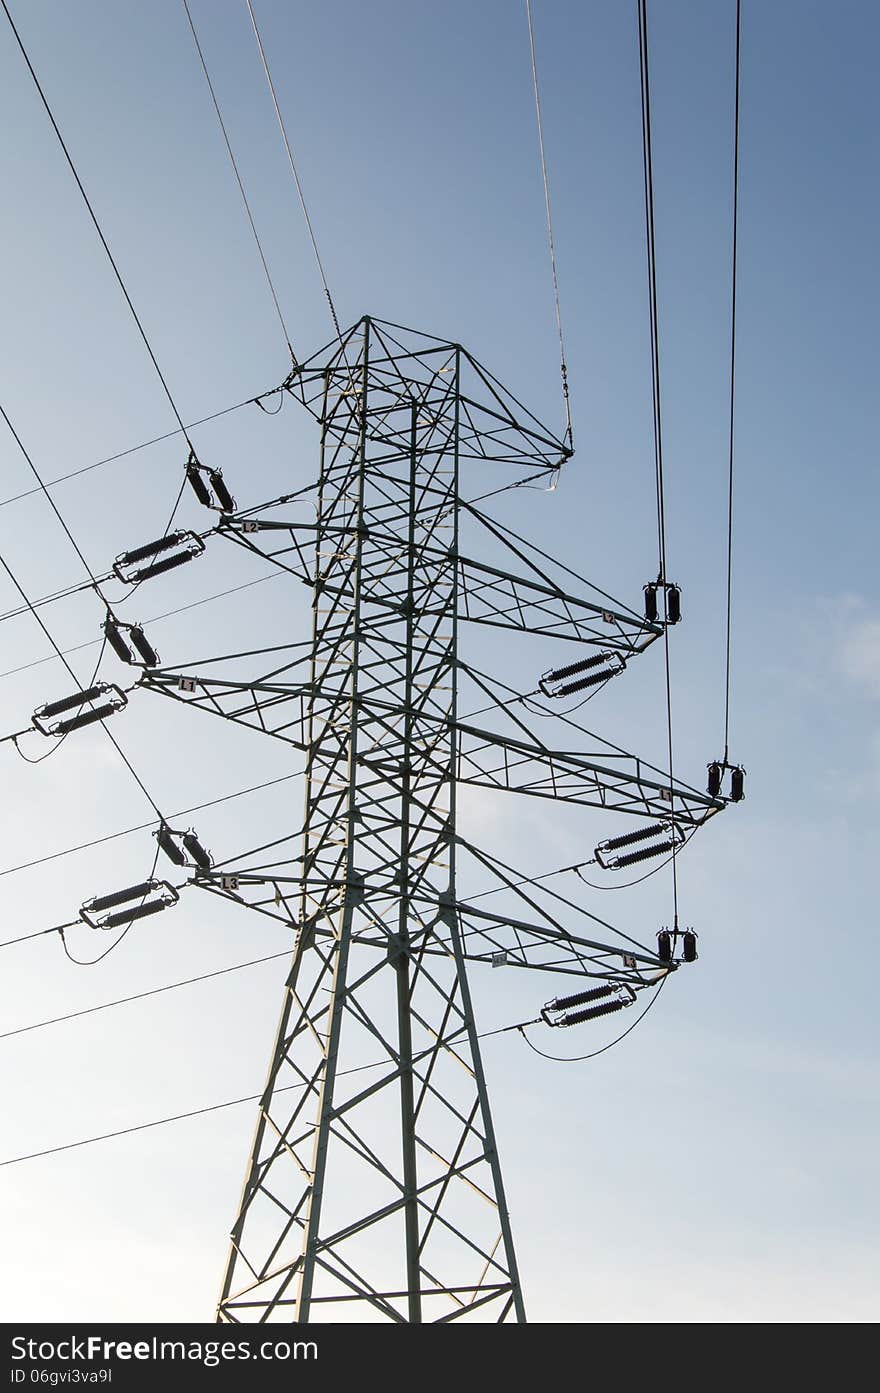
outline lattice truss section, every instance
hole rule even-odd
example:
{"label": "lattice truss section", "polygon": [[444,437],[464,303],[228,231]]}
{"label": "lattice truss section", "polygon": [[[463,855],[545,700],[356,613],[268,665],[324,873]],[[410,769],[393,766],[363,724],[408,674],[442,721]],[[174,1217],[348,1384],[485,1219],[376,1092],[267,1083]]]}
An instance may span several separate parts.
{"label": "lattice truss section", "polygon": [[[553,474],[564,448],[461,347],[366,319],[291,375],[286,387],[321,424],[321,472],[316,486],[222,518],[220,534],[301,578],[313,591],[312,640],[144,674],[146,689],[259,731],[302,754],[306,811],[302,828],[195,874],[203,889],[282,920],[295,931],[295,949],[218,1308],[221,1320],[389,1319],[398,1321],[525,1318],[466,974],[466,962],[495,962],[643,988],[663,969],[656,952],[566,897],[530,882],[467,838],[457,824],[456,797],[462,786],[501,790],[652,820],[683,841],[723,805],[567,721],[580,748],[551,748],[531,731],[530,706],[460,656],[461,622],[541,636],[607,655],[619,672],[664,631],[543,555],[463,497],[462,479]],[[492,892],[460,899],[457,875],[463,858],[481,871]],[[478,545],[463,546],[463,521]]]}

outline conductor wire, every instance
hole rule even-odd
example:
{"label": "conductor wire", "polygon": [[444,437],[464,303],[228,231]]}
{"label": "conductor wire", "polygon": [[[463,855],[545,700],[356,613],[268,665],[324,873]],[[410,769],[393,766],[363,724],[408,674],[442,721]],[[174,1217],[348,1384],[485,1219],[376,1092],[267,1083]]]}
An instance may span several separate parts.
{"label": "conductor wire", "polygon": [[[0,563],[24,601],[45,636],[74,682],[79,691],[83,690],[77,677],[64,655],[25,592],[3,556],[0,554]],[[101,725],[107,735],[160,821],[164,820],[158,807],[113,735],[107,728],[105,722],[101,720]]]}
{"label": "conductor wire", "polygon": [[14,21],[6,0],[0,0],[5,14],[46,113],[63,152],[82,198],[144,344],[181,431],[192,450],[192,445],[187,430],[121,274],[55,117]]}
{"label": "conductor wire", "polygon": [[734,130],[732,266],[731,291],[730,399],[728,472],[728,500],[726,604],[725,688],[724,709],[724,764],[728,762],[729,746],[729,724],[731,669],[732,560],[733,538],[734,454],[736,331],[737,252],[738,210],[738,175],[740,120],[740,60],[741,0],[737,0],[736,9]]}
{"label": "conductor wire", "polygon": [[313,226],[280,107],[270,69],[252,5],[250,0],[245,1],[251,21],[280,130],[305,221],[336,335],[342,344],[342,334],[338,317],[327,279]]}
{"label": "conductor wire", "polygon": [[[666,532],[660,382],[658,309],[656,265],[649,70],[647,0],[638,0],[639,45],[646,242],[649,293],[653,419],[659,560],[658,583],[665,586],[667,581]],[[669,624],[664,622],[665,686],[668,763],[670,786],[674,789],[673,754],[673,737]],[[677,845],[671,855],[674,923],[674,931],[678,932],[678,900]],[[672,834],[675,843],[675,804],[673,795],[671,806]]]}
{"label": "conductor wire", "polygon": [[0,413],[18,448],[62,528],[75,552],[89,576],[96,592],[109,609],[109,603],[101,589],[101,584],[75,539],[43,480],[21,438],[12,423],[4,407],[0,403]]}
{"label": "conductor wire", "polygon": [[192,34],[230,161],[238,186],[260,259],[274,306],[294,367],[298,365],[275,287],[233,150],[204,54],[187,0],[182,0],[183,5]]}
{"label": "conductor wire", "polygon": [[565,418],[564,442],[570,455],[573,451],[573,439],[569,389],[557,265],[552,220],[550,192],[544,138],[531,4],[531,0],[526,0],[526,10],[540,159],[544,193],[549,252],[554,298],[555,311],[561,361],[561,376]]}

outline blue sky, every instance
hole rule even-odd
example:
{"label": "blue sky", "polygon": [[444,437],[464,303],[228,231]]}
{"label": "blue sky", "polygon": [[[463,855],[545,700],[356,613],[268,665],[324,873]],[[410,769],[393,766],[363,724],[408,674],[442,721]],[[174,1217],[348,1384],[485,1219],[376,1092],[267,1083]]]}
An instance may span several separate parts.
{"label": "blue sky", "polygon": [[[550,1065],[509,1035],[486,1042],[486,1063],[529,1312],[535,1321],[849,1320],[877,1313],[877,1073],[873,965],[880,744],[880,622],[876,568],[877,144],[873,65],[880,25],[874,5],[743,1],[732,755],[748,767],[747,800],[708,827],[681,861],[682,915],[700,931],[701,957],[625,1043],[592,1063]],[[257,11],[341,320],[372,313],[463,342],[544,421],[561,430],[558,371],[524,15],[520,1],[295,5],[259,0]],[[190,421],[269,388],[286,374],[286,356],[180,3],[29,2],[13,12],[184,418]],[[509,523],[632,605],[656,568],[635,4],[534,0],[577,451],[555,494],[513,494]],[[685,621],[672,636],[677,774],[696,785],[721,746],[734,12],[733,0],[650,4],[657,244],[670,574],[683,585]],[[246,1107],[4,1169],[6,1318],[207,1318],[212,1311],[253,1120]],[[44,476],[53,478],[174,428],[172,417],[4,20],[0,36],[4,256],[0,260],[2,401]],[[283,962],[4,1041],[4,1157],[260,1091],[284,974]],[[0,1011],[4,1031],[286,947],[285,935],[188,897],[91,971],[68,964],[55,937],[4,950]],[[327,313],[242,2],[191,4],[297,350],[307,355],[329,337]],[[81,732],[41,766],[26,765],[4,744],[3,868],[148,819],[151,810],[98,732]],[[183,808],[288,771],[259,741],[232,739],[139,693],[114,729],[165,809]],[[93,567],[163,530],[184,458],[174,439],[60,486],[54,496]],[[194,433],[202,457],[221,465],[242,503],[292,489],[314,477],[318,443],[290,404],[277,422],[247,408]],[[147,831],[1,880],[6,939],[70,918],[83,899],[146,874],[152,845]],[[306,598],[276,581],[149,629],[168,664],[221,652],[233,632],[305,637]],[[36,595],[81,578],[80,565],[43,498],[0,505],[0,552]],[[663,763],[662,655],[656,647],[589,709],[595,729]],[[497,803],[476,808],[507,857],[548,869],[577,857],[590,833],[578,814]],[[130,611],[144,620],[262,573],[218,552],[140,592]],[[218,853],[244,844],[241,827],[296,827],[300,790],[283,786],[198,817],[204,840]],[[55,661],[1,680],[2,734],[25,726],[35,705],[67,692],[69,680]],[[473,984],[486,1029],[531,1014],[553,987],[496,973]],[[638,893],[596,896],[646,937],[669,918],[669,880],[658,874]],[[102,615],[81,596],[44,612],[65,646],[94,638]],[[4,623],[3,672],[47,655],[46,641],[28,616]],[[0,438],[1,501],[33,483],[10,438]],[[597,1032],[538,1042],[574,1055],[612,1036]],[[86,676],[93,649],[71,659]]]}

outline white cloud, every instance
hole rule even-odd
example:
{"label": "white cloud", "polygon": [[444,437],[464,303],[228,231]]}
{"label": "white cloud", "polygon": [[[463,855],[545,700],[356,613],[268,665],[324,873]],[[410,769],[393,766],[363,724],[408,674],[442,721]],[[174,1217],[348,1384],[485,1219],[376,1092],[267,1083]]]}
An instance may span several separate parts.
{"label": "white cloud", "polygon": [[864,689],[871,695],[880,698],[880,618],[860,618],[851,624],[844,636],[842,643],[842,660],[844,673],[850,680]]}

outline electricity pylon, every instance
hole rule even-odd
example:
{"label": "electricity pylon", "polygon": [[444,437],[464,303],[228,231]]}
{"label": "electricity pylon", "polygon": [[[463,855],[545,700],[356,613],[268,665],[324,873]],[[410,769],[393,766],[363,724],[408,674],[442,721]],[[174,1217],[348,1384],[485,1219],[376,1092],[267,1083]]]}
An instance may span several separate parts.
{"label": "electricity pylon", "polygon": [[[457,791],[469,784],[651,818],[674,847],[723,805],[610,745],[585,752],[549,748],[528,727],[528,708],[464,658],[458,637],[464,622],[578,645],[580,686],[600,686],[663,633],[663,620],[650,620],[594,591],[507,531],[465,495],[506,483],[551,476],[567,451],[460,346],[367,318],[293,372],[284,387],[320,422],[321,455],[318,485],[254,509],[222,514],[220,534],[301,578],[313,592],[312,640],[188,668],[147,671],[145,687],[265,733],[305,754],[305,811],[298,852],[291,835],[195,872],[198,886],[292,925],[296,943],[217,1310],[219,1320],[524,1320],[525,1314],[467,974],[471,962],[567,973],[589,989],[580,999],[605,999],[586,1015],[621,1007],[675,964],[589,914],[590,938],[561,920],[559,905],[466,837],[457,814]],[[460,898],[458,874],[464,857],[489,877],[500,901]],[[478,696],[479,717],[462,715],[464,689]],[[479,540],[469,552],[464,524]]]}

